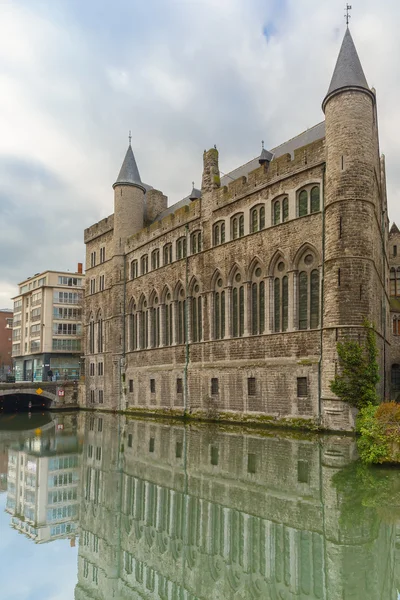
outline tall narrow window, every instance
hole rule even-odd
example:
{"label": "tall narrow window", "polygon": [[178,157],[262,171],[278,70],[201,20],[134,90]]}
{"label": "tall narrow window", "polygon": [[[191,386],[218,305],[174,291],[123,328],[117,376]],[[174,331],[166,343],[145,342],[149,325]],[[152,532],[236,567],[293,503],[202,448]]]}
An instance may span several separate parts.
{"label": "tall narrow window", "polygon": [[235,214],[231,219],[231,239],[236,239],[244,236],[244,218],[243,214]]}
{"label": "tall narrow window", "polygon": [[256,335],[264,333],[265,325],[265,284],[262,278],[262,270],[260,266],[256,266],[254,270],[252,279],[253,279],[251,291],[251,306],[252,328],[252,334]]}
{"label": "tall narrow window", "polygon": [[165,312],[165,331],[164,329],[165,337],[165,345],[167,346],[172,345],[173,341],[173,305],[171,293],[167,291],[164,308]]}
{"label": "tall narrow window", "polygon": [[148,270],[148,255],[143,255],[141,258],[141,273],[142,275],[147,274]]}
{"label": "tall narrow window", "polygon": [[311,190],[311,199],[310,203],[311,205],[310,209],[311,208],[310,212],[312,213],[319,212],[320,208],[320,190],[319,186],[314,186]]}
{"label": "tall narrow window", "polygon": [[138,314],[136,310],[136,304],[132,301],[129,317],[129,326],[128,330],[129,346],[129,350],[132,351],[137,350],[138,346]]}
{"label": "tall narrow window", "polygon": [[287,331],[288,327],[288,277],[285,275],[282,279],[282,331]]}
{"label": "tall narrow window", "polygon": [[250,216],[250,229],[252,233],[259,231],[265,228],[265,206],[262,204],[251,209]]}
{"label": "tall narrow window", "polygon": [[244,333],[244,287],[241,282],[241,273],[236,273],[232,290],[232,333],[233,337],[242,337]]}
{"label": "tall narrow window", "polygon": [[274,203],[273,208],[273,224],[276,225],[280,223],[281,219],[281,204],[280,200],[276,200]]}
{"label": "tall narrow window", "polygon": [[133,260],[130,265],[130,273],[131,279],[134,279],[138,277],[138,262],[137,260]]}
{"label": "tall narrow window", "polygon": [[158,297],[155,297],[153,301],[153,305],[150,310],[151,318],[151,337],[152,335],[151,344],[152,347],[158,347],[160,344],[160,315],[161,309],[158,303]]}
{"label": "tall narrow window", "polygon": [[192,338],[193,342],[197,342],[201,341],[202,337],[202,298],[201,298],[199,285],[196,283],[193,290],[192,305],[192,309],[191,313],[192,319]]}
{"label": "tall narrow window", "polygon": [[318,270],[312,270],[310,277],[310,327],[311,329],[319,327],[319,299],[320,285],[319,281],[320,279]]}
{"label": "tall narrow window", "polygon": [[398,267],[396,273],[396,296],[400,296],[400,267]]}
{"label": "tall narrow window", "polygon": [[186,257],[187,252],[186,241],[186,237],[182,237],[177,240],[176,245],[176,256],[177,260],[179,260]]}
{"label": "tall narrow window", "polygon": [[157,249],[152,252],[151,256],[152,270],[158,269],[160,265],[160,253],[158,249]]}
{"label": "tall narrow window", "polygon": [[170,264],[172,261],[172,244],[165,244],[163,248],[163,264],[166,265]]}
{"label": "tall narrow window", "polygon": [[142,300],[142,307],[140,313],[140,347],[143,349],[148,348],[149,344],[149,311],[146,300]]}
{"label": "tall narrow window", "polygon": [[299,276],[299,330],[307,329],[308,323],[308,280],[307,273],[303,271]]}
{"label": "tall narrow window", "polygon": [[299,195],[298,200],[298,216],[300,217],[304,216],[308,214],[308,194],[306,190],[302,190]]}
{"label": "tall narrow window", "polygon": [[285,197],[282,202],[282,221],[284,222],[288,221],[289,217],[289,202],[287,197]]}
{"label": "tall narrow window", "polygon": [[185,294],[183,289],[181,289],[178,296],[177,308],[178,312],[177,333],[177,339],[179,344],[182,344],[186,342],[186,333],[187,329],[186,318],[186,305]]}
{"label": "tall narrow window", "polygon": [[98,315],[97,330],[97,348],[99,353],[103,353],[103,322],[101,313],[100,311]]}
{"label": "tall narrow window", "polygon": [[196,231],[191,234],[191,254],[195,254],[199,252],[201,252],[201,233],[200,231]]}
{"label": "tall narrow window", "polygon": [[320,315],[320,276],[318,268],[315,268],[316,259],[311,253],[307,253],[302,259],[299,264],[301,271],[299,275],[298,312],[298,325],[300,330],[309,329],[314,329],[319,327]]}
{"label": "tall narrow window", "polygon": [[274,328],[275,332],[280,332],[281,314],[281,293],[280,295],[281,290],[280,279],[276,277],[274,281]]}
{"label": "tall narrow window", "polygon": [[222,290],[223,282],[221,278],[218,278],[216,284],[214,295],[214,335],[215,339],[223,339],[225,336],[225,291]]}
{"label": "tall narrow window", "polygon": [[275,268],[274,277],[274,293],[273,297],[274,315],[274,332],[286,331],[288,328],[288,278],[286,274],[286,266],[284,260],[279,260]]}
{"label": "tall narrow window", "polygon": [[390,295],[394,297],[395,295],[396,297],[396,272],[395,268],[391,268],[390,271]]}
{"label": "tall narrow window", "polygon": [[396,257],[397,255],[397,245],[394,245],[393,248],[393,257]]}
{"label": "tall narrow window", "polygon": [[213,225],[213,245],[216,246],[225,243],[225,223],[224,221],[220,221]]}
{"label": "tall narrow window", "polygon": [[94,354],[95,350],[95,325],[93,317],[91,317],[91,319],[89,323],[89,352],[90,354]]}

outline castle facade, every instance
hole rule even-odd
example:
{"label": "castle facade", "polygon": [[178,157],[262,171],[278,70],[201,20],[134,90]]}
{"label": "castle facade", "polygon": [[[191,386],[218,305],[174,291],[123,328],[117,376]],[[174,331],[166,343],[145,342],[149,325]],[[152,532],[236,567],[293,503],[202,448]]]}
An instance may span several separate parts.
{"label": "castle facade", "polygon": [[353,425],[350,408],[333,396],[329,385],[337,369],[336,342],[350,338],[360,340],[365,334],[364,319],[375,324],[379,353],[382,395],[390,395],[391,345],[392,328],[389,301],[388,222],[384,157],[380,157],[375,90],[369,88],[350,33],[347,28],[328,92],[322,103],[325,121],[270,151],[263,148],[261,155],[221,178],[216,147],[204,152],[202,186],[169,208],[165,194],[143,183],[130,144],[114,188],[114,213],[85,230],[86,258],[85,341],[86,399],[87,408],[150,412],[236,419],[302,418],[316,419],[329,429],[347,429]]}

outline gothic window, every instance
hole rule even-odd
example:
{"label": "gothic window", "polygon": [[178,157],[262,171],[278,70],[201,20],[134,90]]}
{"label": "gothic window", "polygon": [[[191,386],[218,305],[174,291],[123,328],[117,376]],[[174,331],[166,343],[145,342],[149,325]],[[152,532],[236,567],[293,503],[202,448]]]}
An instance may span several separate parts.
{"label": "gothic window", "polygon": [[244,334],[244,286],[242,281],[242,277],[240,272],[236,272],[233,280],[232,289],[232,337],[242,337]]}
{"label": "gothic window", "polygon": [[391,268],[390,271],[390,296],[396,296],[396,272],[395,268]]}
{"label": "gothic window", "polygon": [[98,353],[102,353],[103,351],[103,323],[102,316],[101,312],[98,313],[97,330],[97,349]]}
{"label": "gothic window", "polygon": [[289,202],[288,197],[285,197],[282,201],[282,221],[284,222],[288,221],[289,217]]}
{"label": "gothic window", "polygon": [[143,255],[140,260],[141,264],[141,273],[142,275],[147,274],[148,270],[148,255],[146,254],[147,255]]}
{"label": "gothic window", "polygon": [[192,341],[197,342],[201,341],[202,337],[202,299],[200,293],[200,288],[197,282],[194,284],[191,302],[191,309]]}
{"label": "gothic window", "polygon": [[139,313],[139,340],[140,348],[143,349],[148,348],[149,344],[149,310],[146,299],[144,297],[141,302]]}
{"label": "gothic window", "polygon": [[299,193],[298,200],[298,216],[300,217],[304,216],[308,214],[308,194],[307,190],[303,190]]}
{"label": "gothic window", "polygon": [[163,250],[163,264],[166,265],[170,264],[172,261],[172,244],[169,243],[169,244],[164,245]]}
{"label": "gothic window", "polygon": [[184,289],[181,287],[178,293],[177,308],[177,324],[176,322],[177,330],[177,343],[182,344],[186,342],[187,323],[186,306],[186,302]]}
{"label": "gothic window", "polygon": [[251,288],[251,310],[252,330],[252,334],[256,335],[264,333],[265,325],[265,284],[261,267],[257,265],[253,272]]}
{"label": "gothic window", "polygon": [[287,269],[285,263],[281,258],[277,262],[274,272],[273,291],[273,317],[274,325],[273,329],[275,332],[286,331],[288,328],[288,278],[286,273]]}
{"label": "gothic window", "polygon": [[320,277],[316,262],[315,256],[308,251],[300,262],[299,268],[300,272],[298,278],[298,325],[300,330],[310,329],[314,329],[319,326],[320,314]]}
{"label": "gothic window", "polygon": [[310,212],[312,213],[319,212],[320,208],[320,190],[319,186],[315,186],[311,188]]}
{"label": "gothic window", "polygon": [[182,236],[184,237],[179,238],[176,243],[176,259],[179,260],[186,257],[187,251],[187,246],[186,237]]}
{"label": "gothic window", "polygon": [[161,306],[160,308],[158,297],[154,295],[152,305],[150,309],[151,321],[151,347],[158,347],[160,344],[160,320]]}
{"label": "gothic window", "polygon": [[234,215],[231,219],[231,239],[233,240],[244,236],[244,217],[243,213],[241,213]]}
{"label": "gothic window", "polygon": [[191,239],[190,237],[191,243],[191,254],[195,254],[201,252],[201,233],[200,231],[196,231],[191,234]]}
{"label": "gothic window", "polygon": [[250,215],[251,233],[259,231],[265,228],[265,206],[262,204],[257,206],[252,209]]}
{"label": "gothic window", "polygon": [[173,341],[173,305],[172,296],[170,292],[168,291],[165,297],[165,304],[164,308],[165,312],[165,328],[164,332],[165,338],[165,345],[168,346],[172,345]]}
{"label": "gothic window", "polygon": [[92,315],[89,322],[89,352],[90,354],[94,354],[95,350],[95,325],[93,315]]}
{"label": "gothic window", "polygon": [[138,276],[138,262],[137,260],[133,260],[130,264],[130,278],[133,279],[137,278]]}
{"label": "gothic window", "polygon": [[223,221],[219,221],[213,225],[213,245],[216,246],[225,243],[225,222]]}
{"label": "gothic window", "polygon": [[225,336],[225,292],[223,288],[223,281],[221,277],[218,277],[215,284],[214,299],[214,339],[223,339]]}
{"label": "gothic window", "polygon": [[128,337],[129,351],[134,351],[138,349],[138,332],[139,314],[138,316],[136,305],[134,301],[132,301],[130,307],[130,313],[128,319]]}
{"label": "gothic window", "polygon": [[277,225],[278,224],[281,222],[281,202],[280,200],[276,200],[273,205],[273,225]]}
{"label": "gothic window", "polygon": [[154,249],[151,255],[151,264],[152,270],[158,269],[160,266],[160,252],[157,248],[155,251]]}

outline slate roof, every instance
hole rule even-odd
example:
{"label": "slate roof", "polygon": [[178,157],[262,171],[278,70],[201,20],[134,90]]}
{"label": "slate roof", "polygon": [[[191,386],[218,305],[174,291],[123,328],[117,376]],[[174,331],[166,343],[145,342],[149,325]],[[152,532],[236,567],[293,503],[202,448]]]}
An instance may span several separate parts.
{"label": "slate roof", "polygon": [[400,233],[400,232],[396,224],[396,223],[393,222],[393,223],[390,229],[390,234],[395,233]]}
{"label": "slate roof", "polygon": [[129,144],[123,163],[116,181],[113,186],[123,183],[124,184],[134,184],[146,190],[146,188],[142,183],[136,162],[132,149],[131,145]]}
{"label": "slate roof", "polygon": [[[289,153],[293,159],[295,150],[325,137],[325,120],[273,149],[269,152],[273,155],[273,158],[277,158],[285,154]],[[259,155],[247,163],[235,169],[221,177],[221,186],[227,185],[231,182],[243,176],[247,176],[249,172],[259,168]],[[160,220],[166,216],[185,206],[190,204],[191,200],[191,194],[171,206],[156,217],[155,221]]]}
{"label": "slate roof", "polygon": [[350,32],[349,28],[347,28],[344,37],[332,78],[328,91],[323,103],[324,106],[329,96],[339,90],[349,87],[356,87],[365,89],[370,91],[359,57]]}

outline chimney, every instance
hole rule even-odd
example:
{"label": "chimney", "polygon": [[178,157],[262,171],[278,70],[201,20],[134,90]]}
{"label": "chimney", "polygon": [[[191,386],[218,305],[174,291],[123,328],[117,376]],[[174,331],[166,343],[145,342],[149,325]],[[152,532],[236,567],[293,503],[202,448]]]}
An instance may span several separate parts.
{"label": "chimney", "polygon": [[83,274],[83,263],[78,263],[78,268],[77,273],[79,274]]}
{"label": "chimney", "polygon": [[220,187],[220,175],[218,161],[218,151],[215,147],[207,151],[204,151],[203,158],[203,163],[202,192],[209,192],[215,189]]}

